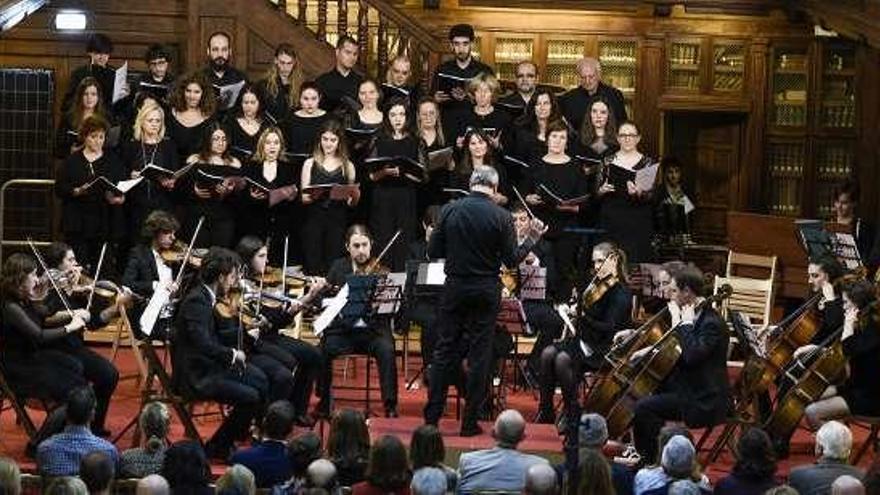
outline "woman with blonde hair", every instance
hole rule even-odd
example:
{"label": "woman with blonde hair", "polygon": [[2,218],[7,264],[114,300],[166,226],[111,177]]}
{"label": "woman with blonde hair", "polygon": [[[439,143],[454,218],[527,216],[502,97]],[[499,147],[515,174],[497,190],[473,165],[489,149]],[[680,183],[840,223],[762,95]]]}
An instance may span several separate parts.
{"label": "woman with blonde hair", "polygon": [[469,111],[464,114],[459,122],[457,134],[458,143],[469,130],[476,128],[482,129],[490,137],[492,146],[496,149],[501,149],[502,139],[507,133],[512,121],[510,113],[495,106],[500,90],[500,83],[494,75],[487,73],[480,73],[467,84],[467,91],[474,104]]}
{"label": "woman with blonde hair", "polygon": [[163,402],[155,401],[145,405],[139,417],[139,426],[145,440],[144,446],[125,450],[121,455],[120,459],[119,476],[125,478],[140,478],[160,472],[165,457],[165,453],[168,447],[167,438],[169,431],[171,417],[167,406]]}

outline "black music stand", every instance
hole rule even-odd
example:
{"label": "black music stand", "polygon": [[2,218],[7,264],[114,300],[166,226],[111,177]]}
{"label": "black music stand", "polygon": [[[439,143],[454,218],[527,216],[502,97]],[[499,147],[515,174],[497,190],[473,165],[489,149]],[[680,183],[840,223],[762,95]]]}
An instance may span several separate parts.
{"label": "black music stand", "polygon": [[[521,300],[514,297],[502,298],[498,315],[496,319],[496,324],[504,329],[513,339],[513,357],[514,367],[513,386],[514,390],[518,390],[518,385],[517,374],[522,374],[523,378],[528,376],[525,370],[526,360],[519,360],[519,337],[522,335],[531,335],[529,324]],[[525,384],[529,386],[535,386],[531,383],[528,383],[528,379],[524,378]],[[502,380],[506,373],[500,373]],[[503,391],[503,379],[500,385]]]}
{"label": "black music stand", "polygon": [[[445,280],[444,263],[412,260],[406,262],[406,279],[407,321],[410,322],[416,320],[415,315],[421,315],[418,322],[424,333],[426,326],[438,324],[437,311],[440,307],[442,291]],[[424,349],[422,349],[423,356],[421,368],[406,382],[405,390],[412,390],[417,380],[424,375],[428,360],[424,360]],[[408,326],[404,336],[404,353],[408,353],[410,334]],[[408,369],[404,369],[404,376],[408,376]]]}

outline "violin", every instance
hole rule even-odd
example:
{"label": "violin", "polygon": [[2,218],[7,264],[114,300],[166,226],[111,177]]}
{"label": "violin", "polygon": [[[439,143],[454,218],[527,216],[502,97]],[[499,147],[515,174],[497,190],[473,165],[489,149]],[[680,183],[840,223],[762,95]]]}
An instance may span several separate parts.
{"label": "violin", "polygon": [[617,252],[610,252],[602,263],[587,287],[584,291],[581,297],[581,309],[585,310],[590,308],[603,298],[605,294],[619,282],[618,275],[612,272],[607,269],[608,263],[617,263]]}
{"label": "violin", "polygon": [[[173,265],[179,264],[184,260],[188,245],[179,240],[174,243],[174,245],[167,249],[163,249],[159,250],[159,255],[166,264]],[[207,253],[208,249],[193,249],[188,261],[191,266],[195,268],[200,268],[202,259]]]}
{"label": "violin", "polygon": [[390,268],[380,262],[380,257],[373,257],[366,263],[362,267],[358,267],[354,272],[355,275],[384,275],[391,272]]}
{"label": "violin", "polygon": [[220,318],[227,319],[240,319],[243,326],[250,328],[256,328],[264,326],[267,322],[258,312],[249,307],[244,296],[244,294],[241,288],[233,288],[216,301],[214,308],[216,313]]}

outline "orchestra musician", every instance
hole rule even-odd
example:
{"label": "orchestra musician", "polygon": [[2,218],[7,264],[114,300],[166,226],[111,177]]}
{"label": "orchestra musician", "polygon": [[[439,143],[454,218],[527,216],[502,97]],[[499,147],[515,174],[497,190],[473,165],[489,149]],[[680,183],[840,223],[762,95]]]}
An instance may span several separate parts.
{"label": "orchestra musician", "polygon": [[[578,316],[576,326],[577,335],[566,335],[563,340],[544,349],[541,355],[541,391],[538,422],[552,424],[556,419],[552,401],[555,385],[559,384],[563,393],[564,409],[564,421],[560,422],[560,433],[569,433],[569,425],[576,425],[580,414],[576,391],[577,385],[586,370],[599,370],[604,364],[605,355],[609,352],[615,332],[629,327],[632,310],[632,295],[627,286],[627,269],[625,252],[608,242],[596,245],[592,251],[593,280],[578,298]],[[567,440],[574,440],[571,435],[567,435]]]}
{"label": "orchestra musician", "polygon": [[210,458],[227,459],[236,439],[246,436],[252,421],[258,414],[268,395],[268,380],[263,372],[247,361],[247,355],[244,350],[224,345],[221,341],[219,317],[214,306],[235,287],[239,286],[241,260],[235,253],[225,248],[213,247],[203,259],[199,272],[199,282],[185,296],[178,309],[172,337],[172,360],[174,372],[173,378],[177,387],[196,397],[213,400],[233,407],[206,445],[206,452]]}
{"label": "orchestra musician", "polygon": [[281,43],[276,47],[273,65],[268,70],[264,78],[257,82],[255,87],[260,95],[260,100],[265,104],[265,112],[274,125],[278,125],[287,119],[292,110],[299,100],[300,91],[304,78],[300,61],[293,46],[288,43]]}
{"label": "orchestra musician", "polygon": [[424,410],[425,423],[436,425],[442,415],[449,385],[453,382],[465,356],[460,344],[465,338],[469,344],[466,354],[468,365],[465,408],[461,426],[461,436],[475,436],[482,432],[476,421],[487,396],[491,356],[489,352],[500,304],[500,289],[499,276],[501,265],[516,266],[546,230],[542,222],[536,219],[532,220],[527,241],[517,248],[512,216],[491,199],[497,192],[499,180],[497,171],[492,167],[476,166],[470,178],[470,195],[442,207],[438,224],[432,234],[427,253],[433,259],[444,258],[446,275],[440,321],[440,335],[435,354],[434,370],[429,379],[430,385],[428,402]]}
{"label": "orchestra musician", "polygon": [[[375,358],[379,369],[380,387],[386,417],[398,417],[397,404],[397,371],[393,337],[388,324],[371,317],[370,302],[364,300],[367,294],[355,294],[353,289],[340,315],[322,334],[320,347],[324,358],[324,372],[319,384],[319,402],[317,412],[319,416],[328,417],[331,410],[332,366],[333,360],[340,355],[355,353],[367,354]],[[383,269],[372,255],[372,238],[367,228],[359,224],[354,224],[346,231],[346,248],[348,255],[334,261],[327,276],[327,283],[332,286],[343,287],[352,276],[365,275],[374,275]]]}
{"label": "orchestra musician", "polygon": [[263,241],[256,237],[246,236],[239,241],[236,251],[245,263],[243,270],[243,284],[249,297],[258,297],[264,303],[260,308],[260,314],[266,318],[267,324],[259,328],[255,350],[272,358],[293,372],[292,392],[289,398],[296,412],[295,423],[305,427],[310,427],[315,423],[308,414],[308,404],[316,381],[323,369],[323,358],[319,349],[303,341],[281,333],[281,329],[291,326],[295,315],[312,302],[325,285],[322,279],[313,283],[308,293],[300,299],[288,299],[285,294],[276,294],[287,300],[275,305],[268,304],[273,301],[268,294],[277,292],[278,288],[263,284],[264,294],[260,294],[260,277],[268,271],[268,250]]}
{"label": "orchestra musician", "polygon": [[[700,307],[704,286],[703,272],[694,267],[687,266],[673,273],[670,288],[671,300],[669,306],[673,331],[681,349],[681,354],[673,370],[655,394],[640,399],[634,407],[633,432],[636,448],[644,461],[650,464],[655,461],[658,433],[667,420],[684,420],[688,427],[702,427],[711,426],[723,421],[729,406],[729,390],[726,365],[729,337],[726,324],[711,306]],[[632,360],[637,361],[648,357],[651,346],[634,352]]]}

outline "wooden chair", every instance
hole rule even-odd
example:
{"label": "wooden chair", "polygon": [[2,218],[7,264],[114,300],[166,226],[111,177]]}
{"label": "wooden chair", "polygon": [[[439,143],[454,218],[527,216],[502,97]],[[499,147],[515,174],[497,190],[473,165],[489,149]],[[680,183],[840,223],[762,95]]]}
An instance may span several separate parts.
{"label": "wooden chair", "polygon": [[1,364],[0,366],[0,414],[5,409],[4,402],[8,402],[10,407],[15,411],[18,422],[22,424],[29,438],[35,438],[37,430],[32,420],[25,409],[25,404],[21,402],[5,378]]}
{"label": "wooden chair", "polygon": [[775,280],[777,263],[777,257],[742,253],[731,250],[728,254],[725,276],[730,277],[736,276],[746,278]]}

